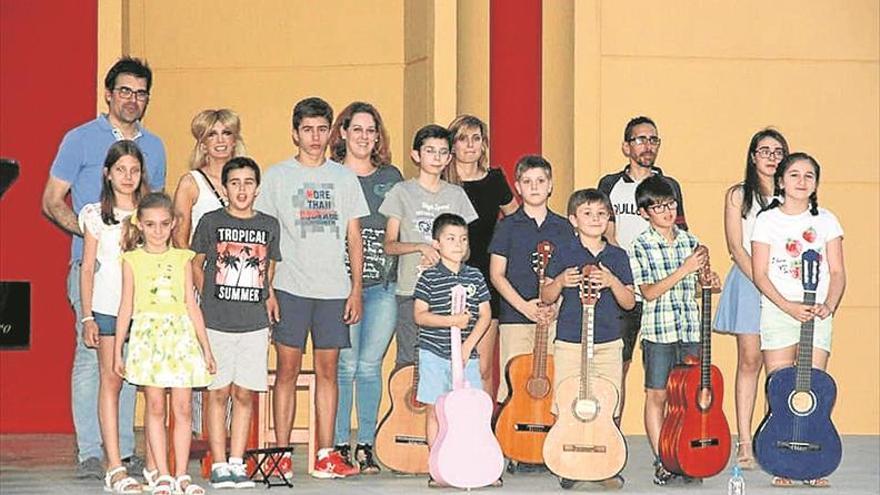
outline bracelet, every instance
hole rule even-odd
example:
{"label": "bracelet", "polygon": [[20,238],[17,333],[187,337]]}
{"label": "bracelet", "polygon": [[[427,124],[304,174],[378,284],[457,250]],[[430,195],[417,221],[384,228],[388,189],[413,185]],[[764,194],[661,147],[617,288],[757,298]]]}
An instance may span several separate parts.
{"label": "bracelet", "polygon": [[90,316],[83,317],[81,320],[81,323],[84,323],[90,321],[95,321],[95,317],[90,315]]}

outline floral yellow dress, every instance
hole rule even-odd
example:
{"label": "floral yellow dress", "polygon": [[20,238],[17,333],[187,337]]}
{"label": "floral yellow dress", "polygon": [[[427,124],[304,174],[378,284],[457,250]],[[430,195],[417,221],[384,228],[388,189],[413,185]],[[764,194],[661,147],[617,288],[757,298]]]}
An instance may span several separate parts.
{"label": "floral yellow dress", "polygon": [[134,305],[126,365],[126,379],[133,384],[156,387],[190,388],[207,386],[211,381],[192,322],[187,312],[184,298],[185,266],[194,257],[194,251],[170,248],[165,253],[153,254],[140,249],[124,253],[121,258],[132,267],[134,283]]}

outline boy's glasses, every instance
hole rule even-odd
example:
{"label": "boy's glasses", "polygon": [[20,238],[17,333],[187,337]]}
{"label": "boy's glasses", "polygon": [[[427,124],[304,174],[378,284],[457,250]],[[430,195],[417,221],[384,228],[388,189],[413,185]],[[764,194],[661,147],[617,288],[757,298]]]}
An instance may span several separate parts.
{"label": "boy's glasses", "polygon": [[756,154],[762,158],[767,159],[771,157],[771,156],[779,160],[783,159],[785,155],[784,149],[778,149],[772,150],[767,147],[762,147],[756,150]]}
{"label": "boy's glasses", "polygon": [[125,86],[121,86],[114,89],[120,97],[127,100],[132,98],[134,96],[136,100],[142,102],[148,100],[150,95],[148,91],[144,90],[137,90],[137,91]]}
{"label": "boy's glasses", "polygon": [[676,210],[678,204],[676,200],[672,200],[667,202],[648,206],[648,209],[652,212],[656,214],[661,214],[668,210],[672,211]]}
{"label": "boy's glasses", "polygon": [[450,155],[450,150],[446,148],[442,148],[436,149],[430,146],[422,147],[422,152],[428,155],[433,155],[438,156],[441,158],[445,158]]}
{"label": "boy's glasses", "polygon": [[638,145],[642,145],[649,144],[653,146],[659,146],[661,143],[661,138],[657,136],[636,136],[638,137],[631,138],[628,142]]}

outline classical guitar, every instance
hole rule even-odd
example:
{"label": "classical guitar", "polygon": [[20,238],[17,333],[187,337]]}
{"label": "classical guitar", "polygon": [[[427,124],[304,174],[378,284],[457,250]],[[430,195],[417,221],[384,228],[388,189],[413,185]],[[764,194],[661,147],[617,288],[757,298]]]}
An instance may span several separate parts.
{"label": "classical guitar", "polygon": [[[723,411],[723,379],[719,368],[711,363],[711,312],[712,290],[708,260],[700,272],[700,282],[702,287],[701,338],[699,362],[690,358],[684,365],[675,367],[670,373],[667,384],[667,414],[662,425],[659,443],[659,451],[662,463],[671,472],[698,478],[710,477],[720,472],[726,467],[730,454],[731,443],[729,426]],[[697,250],[706,250],[705,246],[699,246]]]}
{"label": "classical guitar", "polygon": [[[504,403],[497,418],[494,430],[505,456],[511,460],[510,469],[515,469],[516,462],[539,464],[543,462],[543,444],[547,433],[554,422],[554,418],[551,412],[553,395],[552,391],[553,359],[548,353],[548,325],[539,322],[536,326],[534,348],[532,353],[513,357],[506,366],[505,375],[510,393]],[[537,246],[535,265],[539,284],[539,300],[544,283],[545,271],[554,248],[550,242],[542,241]]]}
{"label": "classical guitar", "polygon": [[426,437],[426,406],[416,400],[419,380],[418,365],[418,352],[416,352],[416,363],[398,369],[392,373],[389,379],[390,408],[378,425],[375,441],[375,450],[378,460],[392,471],[411,474],[422,474],[428,472],[428,449]]}
{"label": "classical guitar", "polygon": [[[491,430],[491,418],[493,410],[493,401],[482,388],[474,388],[465,382],[461,349],[461,332],[459,328],[451,327],[451,346],[452,390],[440,396],[434,406],[439,425],[438,434],[429,455],[429,467],[431,476],[439,483],[459,488],[471,489],[490,485],[500,478],[504,467],[504,459],[499,445]],[[466,289],[459,284],[452,288],[452,315],[466,310]]]}
{"label": "classical guitar", "polygon": [[[814,319],[802,323],[796,365],[776,370],[768,376],[766,384],[768,411],[753,438],[756,458],[763,470],[772,475],[797,480],[812,480],[828,476],[839,466],[842,455],[842,447],[839,435],[830,417],[837,395],[837,386],[832,377],[825,371],[812,367]],[[815,305],[819,276],[820,255],[814,250],[807,250],[802,254],[801,274],[804,291],[803,304]]]}
{"label": "classical guitar", "polygon": [[557,420],[549,432],[543,446],[543,457],[548,468],[560,478],[560,484],[566,488],[571,486],[571,480],[596,481],[610,478],[621,472],[627,460],[627,444],[613,417],[619,398],[617,387],[607,379],[594,375],[592,364],[594,352],[594,313],[599,294],[589,281],[590,272],[598,268],[594,265],[587,265],[583,267],[580,290],[583,312],[581,335],[581,357],[580,376],[567,377],[560,383],[556,392]]}

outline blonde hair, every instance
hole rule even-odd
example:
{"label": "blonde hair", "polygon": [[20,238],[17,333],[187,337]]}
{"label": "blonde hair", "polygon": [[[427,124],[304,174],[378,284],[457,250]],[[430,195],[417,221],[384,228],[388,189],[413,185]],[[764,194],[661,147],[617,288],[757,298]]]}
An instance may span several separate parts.
{"label": "blonde hair", "polygon": [[[152,192],[143,197],[139,202],[135,211],[123,224],[122,240],[121,241],[123,251],[132,251],[144,245],[145,241],[144,235],[140,225],[142,211],[147,209],[162,208],[166,209],[173,218],[173,204],[171,199],[167,194],[160,192]],[[170,243],[170,235],[167,243]]]}
{"label": "blonde hair", "polygon": [[225,127],[232,132],[235,137],[235,142],[232,157],[242,156],[246,154],[246,151],[243,138],[241,134],[241,126],[239,116],[231,110],[227,109],[218,109],[220,110],[207,109],[197,114],[193,119],[191,123],[191,132],[196,141],[191,154],[190,161],[190,167],[193,171],[203,166],[207,163],[206,158],[206,153],[202,149],[201,145],[214,125],[219,122]]}
{"label": "blonde hair", "polygon": [[[481,147],[481,155],[477,163],[479,169],[485,172],[489,170],[488,158],[489,146],[488,130],[486,125],[482,120],[475,116],[468,114],[463,114],[456,117],[448,126],[452,141],[452,151],[454,155],[454,143],[469,129],[479,129],[482,138]],[[451,164],[445,168],[443,174],[446,181],[457,185],[461,185],[462,181],[458,174],[454,159]]]}

